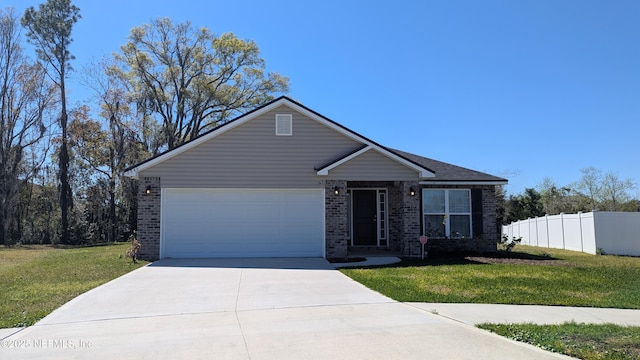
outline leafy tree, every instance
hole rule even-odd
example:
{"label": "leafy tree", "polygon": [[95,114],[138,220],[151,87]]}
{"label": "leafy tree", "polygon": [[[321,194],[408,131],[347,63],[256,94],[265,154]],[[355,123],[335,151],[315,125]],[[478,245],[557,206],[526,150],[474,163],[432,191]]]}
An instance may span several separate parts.
{"label": "leafy tree", "polygon": [[[19,212],[13,211],[19,208],[18,201],[21,189],[31,180],[46,157],[46,147],[39,148],[47,130],[45,119],[46,113],[54,98],[53,88],[47,81],[44,70],[40,65],[32,63],[24,56],[21,44],[18,20],[12,10],[4,11],[0,10],[0,224],[0,241],[7,246],[14,242],[9,235],[9,229],[12,217]],[[17,226],[19,234],[20,225],[18,222]]]}
{"label": "leafy tree", "polygon": [[68,117],[66,103],[66,93],[65,82],[68,73],[71,69],[70,61],[74,59],[69,50],[69,46],[72,41],[71,34],[73,26],[80,17],[79,8],[71,4],[71,0],[47,0],[45,4],[40,4],[38,10],[33,7],[27,8],[21,21],[22,25],[28,30],[27,36],[30,42],[35,46],[38,57],[49,66],[48,73],[51,78],[59,89],[61,104],[59,123],[62,134],[59,156],[60,201],[61,215],[61,243],[70,243],[69,232],[69,211],[73,206],[72,192],[69,182],[69,161],[67,125]]}
{"label": "leafy tree", "polygon": [[585,202],[582,196],[572,195],[572,189],[568,187],[561,187],[549,178],[545,178],[542,183],[538,186],[538,190],[541,196],[541,201],[543,208],[545,214],[553,215],[563,213],[573,213],[584,210]]}
{"label": "leafy tree", "polygon": [[520,194],[516,196],[511,195],[506,203],[505,218],[505,223],[510,223],[518,220],[536,217],[544,215],[543,205],[541,201],[541,196],[534,188],[526,188],[524,194]]}
{"label": "leafy tree", "polygon": [[276,73],[265,73],[265,61],[260,57],[258,46],[252,41],[245,41],[230,33],[216,36],[207,28],[193,29],[189,22],[174,25],[169,18],[159,18],[132,30],[127,44],[121,47],[121,52],[115,56],[120,65],[117,70],[122,78],[128,81],[137,97],[138,110],[145,121],[151,116],[162,123],[166,146],[171,149],[187,141],[245,111],[273,99],[275,94],[288,92],[288,79]]}

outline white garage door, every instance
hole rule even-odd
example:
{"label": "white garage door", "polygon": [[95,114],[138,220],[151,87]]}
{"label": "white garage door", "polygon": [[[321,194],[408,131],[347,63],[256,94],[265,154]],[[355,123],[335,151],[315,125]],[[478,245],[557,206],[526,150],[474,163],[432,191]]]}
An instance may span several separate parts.
{"label": "white garage door", "polygon": [[324,190],[204,189],[164,189],[162,196],[161,245],[161,257],[184,258],[233,257],[324,257]]}

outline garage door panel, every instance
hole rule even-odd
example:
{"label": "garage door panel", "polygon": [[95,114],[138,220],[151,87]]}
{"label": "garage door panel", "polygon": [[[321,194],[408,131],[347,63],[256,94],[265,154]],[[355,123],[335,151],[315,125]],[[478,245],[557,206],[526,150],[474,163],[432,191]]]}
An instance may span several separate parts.
{"label": "garage door panel", "polygon": [[228,190],[214,189],[164,189],[163,196],[161,249],[163,257],[259,257],[282,256],[324,256],[324,191],[320,189],[312,190],[276,190],[242,189]]}

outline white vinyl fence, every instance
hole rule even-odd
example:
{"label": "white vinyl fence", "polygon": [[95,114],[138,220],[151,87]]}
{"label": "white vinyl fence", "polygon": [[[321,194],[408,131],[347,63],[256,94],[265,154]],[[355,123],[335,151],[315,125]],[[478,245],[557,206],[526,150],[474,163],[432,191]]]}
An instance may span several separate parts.
{"label": "white vinyl fence", "polygon": [[599,248],[607,254],[640,256],[640,212],[588,212],[590,213],[564,214],[521,220],[502,227],[502,234],[509,237],[522,238],[521,244],[541,247],[565,249],[595,254]]}

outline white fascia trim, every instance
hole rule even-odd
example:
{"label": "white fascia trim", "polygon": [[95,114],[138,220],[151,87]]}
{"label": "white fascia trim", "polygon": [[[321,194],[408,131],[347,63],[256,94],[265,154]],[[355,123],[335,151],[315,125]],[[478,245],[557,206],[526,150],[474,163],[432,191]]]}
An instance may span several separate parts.
{"label": "white fascia trim", "polygon": [[167,160],[201,144],[219,135],[245,123],[254,118],[270,111],[288,102],[286,99],[281,99],[265,107],[237,119],[208,134],[207,134],[162,155],[128,171],[125,172],[125,176],[131,177],[137,179],[140,172]]}
{"label": "white fascia trim", "polygon": [[333,163],[330,165],[324,168],[317,171],[317,175],[321,176],[325,176],[328,175],[329,171],[338,166],[344,163],[349,161],[354,158],[368,151],[373,148],[370,146],[368,146],[338,161]]}
{"label": "white fascia trim", "polygon": [[509,183],[506,181],[422,181],[418,183],[421,185],[506,185]]}
{"label": "white fascia trim", "polygon": [[[367,146],[367,147],[362,150],[374,149],[383,155],[412,169],[418,172],[420,178],[430,178],[435,177],[435,173],[432,172],[403,158],[356,134],[342,127],[331,122],[304,108],[299,106],[295,103],[287,102],[286,105],[296,111],[346,136]],[[360,151],[347,158],[351,159],[356,156],[361,154]],[[332,165],[331,168],[336,167]]]}

